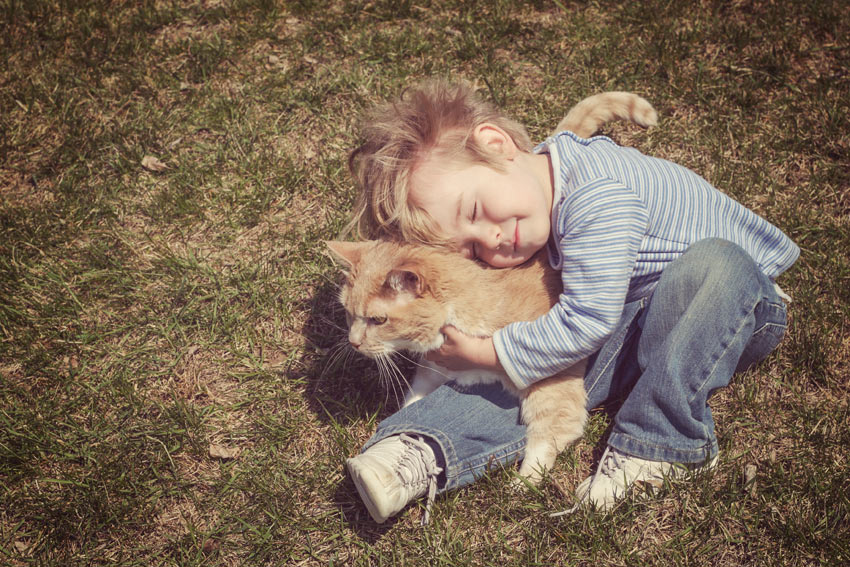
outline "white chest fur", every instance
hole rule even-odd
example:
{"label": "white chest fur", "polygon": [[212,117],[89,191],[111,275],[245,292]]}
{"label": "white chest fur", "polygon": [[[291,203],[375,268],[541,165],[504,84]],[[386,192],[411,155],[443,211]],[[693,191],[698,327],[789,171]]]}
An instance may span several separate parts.
{"label": "white chest fur", "polygon": [[430,361],[423,359],[411,382],[410,389],[405,397],[404,407],[424,397],[446,382],[455,381],[462,386],[470,386],[476,384],[502,382],[503,375],[495,372],[476,369],[460,371],[446,369]]}

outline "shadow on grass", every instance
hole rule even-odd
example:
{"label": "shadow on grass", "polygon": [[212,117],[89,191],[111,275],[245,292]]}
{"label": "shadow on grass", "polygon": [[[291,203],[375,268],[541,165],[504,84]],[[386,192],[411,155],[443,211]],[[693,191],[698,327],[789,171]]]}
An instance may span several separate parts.
{"label": "shadow on grass", "polygon": [[366,507],[362,502],[350,477],[346,474],[344,480],[337,487],[332,497],[333,502],[342,514],[342,519],[355,534],[360,539],[370,544],[375,544],[380,540],[399,522],[408,525],[415,521],[408,518],[407,509],[396,515],[387,519],[384,523],[378,524],[371,518]]}

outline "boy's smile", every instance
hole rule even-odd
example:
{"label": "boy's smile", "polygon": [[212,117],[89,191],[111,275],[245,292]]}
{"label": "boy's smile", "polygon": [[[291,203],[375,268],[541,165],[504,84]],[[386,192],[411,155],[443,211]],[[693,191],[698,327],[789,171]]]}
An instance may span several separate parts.
{"label": "boy's smile", "polygon": [[480,259],[493,267],[508,267],[518,265],[529,259],[549,241],[553,192],[548,154],[528,154],[515,149],[511,151],[512,142],[508,136],[510,146],[504,145],[506,160],[504,173],[483,164],[467,164],[432,154],[411,174],[411,199],[419,207],[425,210],[438,225],[446,237],[466,256]]}

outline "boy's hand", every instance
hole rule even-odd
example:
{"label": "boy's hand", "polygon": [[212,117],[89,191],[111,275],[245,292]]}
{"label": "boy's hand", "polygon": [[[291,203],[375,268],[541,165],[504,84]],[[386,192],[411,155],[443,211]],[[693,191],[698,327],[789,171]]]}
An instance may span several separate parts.
{"label": "boy's hand", "polygon": [[461,332],[452,326],[445,326],[441,330],[446,340],[440,349],[426,354],[425,358],[451,370],[466,370],[478,368],[497,371],[504,371],[498,359],[492,338],[480,338],[467,335]]}

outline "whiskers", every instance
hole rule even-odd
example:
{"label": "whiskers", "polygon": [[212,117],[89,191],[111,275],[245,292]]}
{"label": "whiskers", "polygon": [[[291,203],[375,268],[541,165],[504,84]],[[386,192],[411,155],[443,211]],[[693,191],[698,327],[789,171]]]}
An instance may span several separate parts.
{"label": "whiskers", "polygon": [[369,360],[374,361],[380,385],[385,390],[385,404],[389,406],[391,395],[398,408],[402,406],[409,387],[407,379],[394,357],[397,355],[406,360],[416,364],[417,362],[399,353],[388,352],[384,353],[376,353],[369,356],[357,351],[345,337],[328,349],[327,356],[327,363],[322,373],[322,379],[339,371],[353,368],[364,368],[363,364],[358,364],[358,360]]}
{"label": "whiskers", "polygon": [[349,342],[345,339],[338,342],[331,346],[328,350],[328,360],[326,365],[322,372],[322,379],[330,372],[340,367],[344,368],[350,365],[351,361],[357,354],[350,346]]}
{"label": "whiskers", "polygon": [[376,362],[378,369],[379,378],[386,392],[385,403],[389,403],[390,391],[398,407],[403,405],[405,395],[409,388],[407,380],[403,373],[394,359],[392,353],[382,353],[374,358]]}
{"label": "whiskers", "polygon": [[444,377],[447,381],[453,379],[451,377],[440,370],[443,367],[437,366],[439,365],[427,367],[419,362],[419,358],[415,359],[408,357],[401,353],[396,353],[397,355],[411,363],[416,366],[422,368],[427,368],[440,375]]}

